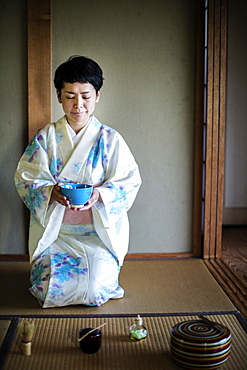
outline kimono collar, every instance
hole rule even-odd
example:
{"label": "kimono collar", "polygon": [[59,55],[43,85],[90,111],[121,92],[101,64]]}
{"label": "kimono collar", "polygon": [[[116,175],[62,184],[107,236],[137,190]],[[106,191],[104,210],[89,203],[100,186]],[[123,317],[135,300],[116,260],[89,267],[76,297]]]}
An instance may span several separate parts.
{"label": "kimono collar", "polygon": [[60,135],[59,138],[58,146],[65,165],[59,176],[61,178],[65,178],[71,181],[78,181],[78,178],[82,178],[82,171],[85,171],[86,164],[89,153],[97,138],[100,133],[100,129],[91,123],[91,120],[85,128],[84,132],[76,147],[75,146],[71,137],[68,130],[66,123],[67,122],[65,116],[56,123],[56,135]]}
{"label": "kimono collar", "polygon": [[66,126],[72,140],[74,144],[74,146],[76,146],[80,140],[87,128],[87,127],[90,123],[92,118],[90,116],[90,118],[87,124],[76,134],[75,132],[69,124],[70,123],[66,122]]}

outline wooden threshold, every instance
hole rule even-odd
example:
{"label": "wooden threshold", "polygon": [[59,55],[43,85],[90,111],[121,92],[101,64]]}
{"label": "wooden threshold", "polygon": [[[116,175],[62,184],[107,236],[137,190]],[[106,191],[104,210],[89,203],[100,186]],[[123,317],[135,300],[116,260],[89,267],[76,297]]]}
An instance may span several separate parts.
{"label": "wooden threshold", "polygon": [[29,261],[29,255],[27,254],[0,254],[0,261]]}
{"label": "wooden threshold", "polygon": [[241,313],[247,318],[247,290],[239,278],[234,274],[232,272],[222,259],[204,259],[203,261],[220,286],[228,296],[232,302]]}
{"label": "wooden threshold", "polygon": [[176,259],[181,258],[194,258],[194,254],[192,253],[128,253],[125,258],[125,260],[134,259],[172,259],[172,258]]}
{"label": "wooden threshold", "polygon": [[[188,258],[192,258],[194,257],[193,253],[128,253],[125,258],[125,260],[142,259],[170,259],[174,258],[175,259]],[[0,254],[0,261],[29,261],[29,255],[27,254]]]}

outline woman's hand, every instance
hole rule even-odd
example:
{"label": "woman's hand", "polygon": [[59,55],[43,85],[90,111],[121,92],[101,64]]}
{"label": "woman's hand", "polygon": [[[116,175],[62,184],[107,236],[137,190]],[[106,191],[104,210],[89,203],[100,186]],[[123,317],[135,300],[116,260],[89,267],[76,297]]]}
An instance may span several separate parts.
{"label": "woman's hand", "polygon": [[59,186],[63,184],[61,183],[57,183],[53,188],[50,200],[50,204],[56,201],[62,205],[67,207],[70,208],[71,208],[71,206],[69,202],[66,197],[62,193],[61,195],[60,189],[62,188]]}
{"label": "woman's hand", "polygon": [[50,200],[50,204],[56,201],[62,205],[63,205],[73,210],[74,211],[84,211],[89,209],[98,201],[102,201],[100,194],[98,190],[94,188],[93,191],[91,198],[90,198],[86,204],[79,207],[72,207],[67,199],[60,191],[62,183],[57,183],[53,188],[53,189]]}

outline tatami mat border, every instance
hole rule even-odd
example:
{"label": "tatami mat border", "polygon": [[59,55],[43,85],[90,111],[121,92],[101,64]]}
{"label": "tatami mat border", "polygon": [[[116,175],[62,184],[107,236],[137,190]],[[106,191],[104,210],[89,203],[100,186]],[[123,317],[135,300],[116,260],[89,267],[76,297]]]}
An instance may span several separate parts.
{"label": "tatami mat border", "polygon": [[102,318],[107,317],[111,318],[124,317],[134,317],[138,314],[144,317],[162,317],[183,316],[187,316],[210,315],[236,315],[240,314],[241,315],[240,311],[235,310],[233,311],[209,311],[187,312],[165,313],[143,313],[139,311],[138,312],[118,314],[61,314],[49,314],[43,315],[32,314],[8,315],[0,315],[0,319],[8,320],[7,319],[11,320],[13,318]]}
{"label": "tatami mat border", "polygon": [[[0,370],[2,369],[7,356],[10,349],[11,344],[14,338],[18,325],[20,318],[14,317],[9,317],[9,320],[11,320],[11,322],[8,329],[0,350]],[[1,316],[0,319],[2,319]]]}
{"label": "tatami mat border", "polygon": [[22,318],[108,318],[131,317],[136,317],[138,313],[142,317],[174,317],[206,315],[210,316],[211,315],[234,315],[237,319],[247,334],[247,321],[240,311],[214,311],[212,312],[191,312],[169,313],[145,313],[137,312],[129,314],[86,314],[78,315],[80,314],[70,315],[66,314],[62,315],[63,314],[55,315],[14,315],[0,315],[0,320],[10,320],[14,321],[18,324],[19,320]]}

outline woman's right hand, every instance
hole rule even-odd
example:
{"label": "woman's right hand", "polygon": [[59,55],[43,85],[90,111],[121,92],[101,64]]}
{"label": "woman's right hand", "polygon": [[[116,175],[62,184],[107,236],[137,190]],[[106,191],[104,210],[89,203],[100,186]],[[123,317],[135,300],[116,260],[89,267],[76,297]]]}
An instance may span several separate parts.
{"label": "woman's right hand", "polygon": [[60,192],[61,187],[59,186],[63,183],[57,183],[53,188],[50,200],[50,204],[56,201],[62,205],[67,207],[70,208],[71,208],[70,204],[66,197]]}

